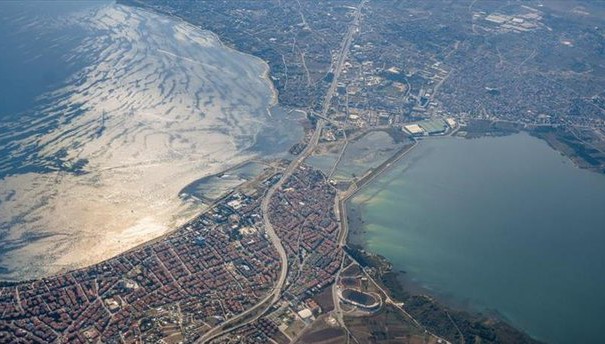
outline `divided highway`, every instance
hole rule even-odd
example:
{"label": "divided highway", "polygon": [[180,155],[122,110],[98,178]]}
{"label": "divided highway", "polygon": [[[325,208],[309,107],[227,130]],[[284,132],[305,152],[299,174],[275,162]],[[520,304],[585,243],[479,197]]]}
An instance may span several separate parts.
{"label": "divided highway", "polygon": [[361,17],[361,11],[367,0],[362,0],[356,10],[354,18],[350,24],[342,43],[340,52],[336,58],[332,71],[334,76],[323,102],[322,113],[318,115],[318,120],[313,134],[307,146],[299,156],[289,164],[279,181],[269,188],[261,203],[264,229],[279,255],[281,264],[279,276],[274,289],[259,303],[250,309],[226,321],[222,324],[213,328],[200,338],[197,343],[209,343],[211,340],[236,329],[259,318],[274,304],[281,298],[281,292],[286,282],[288,269],[288,257],[280,238],[275,231],[269,219],[269,207],[272,196],[294,172],[314,151],[319,141],[322,130],[326,122],[327,115],[338,81],[342,68],[347,57],[354,34],[357,30]]}

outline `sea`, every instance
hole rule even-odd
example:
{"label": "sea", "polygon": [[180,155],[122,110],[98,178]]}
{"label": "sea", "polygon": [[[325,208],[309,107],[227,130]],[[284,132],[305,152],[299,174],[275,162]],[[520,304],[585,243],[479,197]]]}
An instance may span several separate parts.
{"label": "sea", "polygon": [[428,293],[455,307],[495,315],[540,340],[553,343],[578,343],[601,342],[605,299],[605,175],[579,169],[543,141],[523,133],[505,137],[469,139],[441,138],[424,140],[392,169],[380,176],[352,199],[349,207],[363,220],[361,240],[370,251],[383,255],[394,264],[394,269],[402,272],[404,283],[417,292]]}
{"label": "sea", "polygon": [[1,1],[0,10],[0,279],[17,280],[41,277],[98,262],[176,228],[201,210],[203,205],[182,197],[181,190],[195,181],[253,159],[279,156],[303,136],[298,114],[279,107],[275,91],[268,77],[268,66],[264,61],[224,46],[216,35],[175,18],[107,1]]}

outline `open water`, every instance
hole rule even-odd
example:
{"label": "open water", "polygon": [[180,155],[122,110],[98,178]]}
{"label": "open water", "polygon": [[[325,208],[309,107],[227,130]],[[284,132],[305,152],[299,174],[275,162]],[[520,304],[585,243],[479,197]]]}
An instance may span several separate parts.
{"label": "open water", "polygon": [[185,186],[249,159],[285,152],[303,133],[292,115],[275,105],[275,95],[267,76],[268,66],[259,59],[225,47],[215,35],[177,19],[107,1],[1,1],[0,10],[0,279],[21,279],[38,277],[97,262],[174,229],[199,211],[199,205],[180,197],[179,193]]}
{"label": "open water", "polygon": [[351,205],[361,212],[365,231],[363,238],[368,249],[389,259],[397,270],[405,270],[405,280],[446,301],[478,311],[498,313],[511,324],[542,340],[555,343],[577,343],[602,342],[605,304],[605,176],[576,168],[570,161],[554,151],[543,142],[524,133],[507,137],[475,139],[471,140],[447,138],[424,141],[387,173],[378,178],[352,200]]}

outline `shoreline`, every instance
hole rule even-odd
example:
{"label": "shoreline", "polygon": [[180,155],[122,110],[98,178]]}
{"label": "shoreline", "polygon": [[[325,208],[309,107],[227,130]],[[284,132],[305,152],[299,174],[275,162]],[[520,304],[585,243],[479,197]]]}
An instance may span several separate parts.
{"label": "shoreline", "polygon": [[[337,197],[335,210],[340,214],[344,214],[341,220],[341,232],[339,236],[344,246],[354,245],[366,248],[367,242],[363,243],[364,229],[364,221],[362,216],[364,205],[354,206],[352,202],[353,198],[379,177],[389,173],[396,163],[401,162],[422,140],[413,139],[413,144],[404,146],[385,161],[375,168],[368,171],[360,178],[352,182],[350,188],[345,193],[343,198]],[[168,236],[184,229],[194,219],[208,212],[213,206],[238,190],[237,187],[226,191],[214,201],[207,203],[207,208],[196,212],[182,224],[175,226],[157,237],[153,238],[103,260],[79,267],[66,269],[50,275],[15,281],[4,281],[0,279],[0,284],[20,284],[56,276],[70,272],[76,272],[120,257],[130,252],[156,243],[163,240]],[[388,284],[385,289],[396,296],[398,292],[418,294],[423,297],[434,298],[436,303],[456,311],[468,312],[470,317],[485,317],[492,318],[491,312],[486,313],[462,306],[457,307],[455,302],[450,303],[443,296],[424,288],[419,284],[406,277],[406,271],[389,271],[380,276],[379,280],[382,284],[382,277],[392,273],[399,282],[400,290],[393,290]],[[271,78],[271,69],[268,63],[257,56],[239,51],[234,48],[223,43],[219,36],[210,30],[202,29],[173,14],[169,14],[168,16],[195,28],[207,32],[223,48],[229,49],[235,53],[260,60],[263,66],[263,71],[259,76],[263,81],[268,83],[271,91],[271,98],[266,109],[268,118],[272,117],[271,110],[279,105],[279,94]],[[251,162],[253,157],[226,169],[204,178],[213,176],[230,171]],[[507,320],[497,313],[493,315],[495,320],[509,326]],[[271,294],[268,297],[243,313],[251,312],[258,307],[262,307]],[[384,261],[392,266],[390,262],[380,255],[371,253]],[[354,220],[349,219],[352,212],[357,214],[358,218]],[[553,150],[557,151],[564,155],[561,151],[549,144]],[[440,139],[447,136],[431,137],[431,139]],[[526,333],[513,327],[517,331],[523,334]],[[291,111],[305,112],[299,109]],[[143,7],[137,7],[143,10],[148,9]],[[359,244],[353,243],[355,239]],[[156,13],[153,9],[149,11]],[[346,249],[341,245],[341,249]]]}
{"label": "shoreline", "polygon": [[95,266],[120,257],[127,254],[150,245],[152,245],[163,240],[172,234],[184,229],[195,220],[206,213],[211,210],[214,205],[219,203],[234,192],[237,188],[226,193],[213,202],[208,204],[207,208],[193,215],[184,222],[184,223],[169,230],[156,237],[136,245],[106,259],[101,260],[97,262],[63,270],[47,275],[19,280],[0,279],[0,286],[18,285],[36,281],[39,280],[52,278],[63,275],[67,273],[72,273],[88,269]]}
{"label": "shoreline", "polygon": [[260,62],[263,67],[263,71],[259,77],[270,85],[270,89],[272,94],[271,101],[267,109],[267,115],[271,118],[270,109],[279,104],[279,93],[271,79],[271,70],[269,64],[264,60],[257,56],[240,51],[229,45],[225,44],[218,34],[210,30],[199,27],[189,22],[183,18],[173,13],[168,13],[162,12],[152,7],[148,7],[140,4],[135,0],[117,0],[114,4],[135,8],[152,13],[156,15],[164,16],[172,19],[178,22],[209,34],[212,38],[218,42],[220,46],[235,53],[249,57]]}
{"label": "shoreline", "polygon": [[605,174],[605,159],[601,159],[592,155],[584,147],[580,145],[581,140],[577,137],[570,137],[571,133],[570,128],[559,125],[550,125],[526,124],[501,120],[483,120],[475,119],[470,121],[463,127],[459,127],[457,132],[466,134],[453,133],[456,137],[471,139],[485,137],[495,137],[512,135],[523,132],[526,133],[547,143],[549,147],[573,163],[576,168],[600,174]]}
{"label": "shoreline", "polygon": [[[445,295],[424,286],[419,282],[413,280],[403,266],[391,270],[387,273],[393,274],[399,282],[404,292],[406,292],[417,295],[425,295],[430,297],[447,307],[457,310],[486,315],[491,317],[492,315],[500,320],[508,322],[509,320],[495,310],[477,308],[464,301],[458,300],[454,297]],[[348,214],[352,215],[349,221],[349,236],[347,241],[347,245],[365,251],[382,259],[395,267],[388,259],[368,248],[365,238],[365,222],[362,216],[364,212],[364,204],[353,204],[351,200],[348,200]]]}
{"label": "shoreline", "polygon": [[373,262],[378,262],[377,266],[369,265],[378,270],[376,278],[390,293],[390,297],[402,302],[415,298],[424,298],[446,313],[453,313],[471,321],[491,323],[502,330],[519,334],[522,337],[526,337],[532,341],[539,342],[536,338],[516,326],[511,325],[511,321],[496,310],[481,308],[431,290],[412,280],[405,270],[393,269],[393,263],[383,256],[368,249],[365,237],[365,222],[363,218],[364,204],[353,204],[353,198],[378,177],[388,173],[393,165],[399,162],[414,148],[422,141],[415,141],[414,145],[397,153],[382,164],[362,177],[360,184],[352,183],[357,186],[353,192],[346,192],[342,198],[338,198],[338,207],[345,235],[343,244],[352,259],[349,250],[355,251]]}
{"label": "shoreline", "polygon": [[[200,215],[205,213],[214,204],[233,192],[233,189],[226,191],[214,201],[208,203],[208,208],[193,206],[191,213],[187,214],[177,223],[156,235],[152,235],[150,240],[148,233],[144,233],[139,242],[132,246],[120,247],[115,249],[116,253],[101,259],[93,259],[77,264],[61,267],[49,273],[36,273],[32,275],[28,274],[22,277],[16,276],[13,278],[0,278],[0,283],[24,283],[45,278],[49,278],[70,272],[77,271],[97,265],[133,251],[139,248],[155,243],[176,232]],[[270,67],[266,62],[256,56],[239,51],[225,44],[216,33],[208,30],[202,29],[174,15],[168,15],[143,7],[122,3],[119,1],[115,4],[121,6],[150,13],[154,15],[165,16],[175,21],[174,25],[178,25],[183,24],[190,28],[201,31],[208,35],[208,39],[213,41],[220,48],[250,60],[255,64],[255,70],[260,71],[260,75],[254,75],[259,78],[263,87],[269,87],[266,91],[266,105],[264,113],[267,119],[272,117],[271,111],[279,105],[278,96],[278,92],[270,77]],[[199,177],[183,185],[180,190],[199,179],[227,172],[261,157],[256,154],[253,156],[245,156],[244,159],[237,158],[234,164],[230,164],[218,171],[210,171],[211,173],[207,175]],[[285,147],[283,152],[287,154],[288,147]],[[262,109],[258,116],[262,116]],[[253,139],[256,143],[256,137],[257,133]],[[179,193],[174,197],[179,198]]]}

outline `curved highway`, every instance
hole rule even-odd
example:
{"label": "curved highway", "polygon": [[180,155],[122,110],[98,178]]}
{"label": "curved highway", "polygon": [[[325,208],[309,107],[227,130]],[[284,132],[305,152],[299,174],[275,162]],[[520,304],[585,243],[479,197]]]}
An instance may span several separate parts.
{"label": "curved highway", "polygon": [[323,103],[322,112],[318,117],[315,130],[307,146],[299,156],[289,164],[279,181],[269,188],[267,192],[263,197],[261,207],[264,228],[267,235],[279,254],[281,263],[280,272],[275,286],[271,292],[257,304],[248,310],[234,317],[229,319],[220,325],[211,329],[200,338],[197,342],[202,343],[210,342],[211,340],[236,329],[259,318],[268,309],[279,300],[283,288],[287,279],[288,265],[288,259],[287,254],[279,237],[275,231],[269,219],[269,209],[270,201],[275,192],[280,189],[283,184],[315,149],[319,141],[322,130],[326,122],[327,115],[331,101],[337,86],[338,80],[348,53],[353,36],[358,27],[361,16],[361,9],[368,0],[362,0],[358,6],[354,17],[343,40],[340,51],[333,69],[334,77],[327,92]]}

